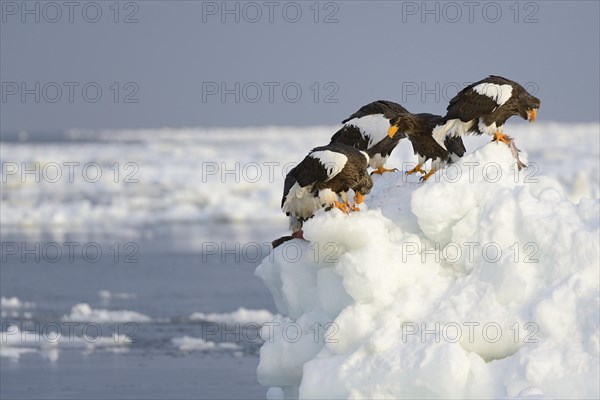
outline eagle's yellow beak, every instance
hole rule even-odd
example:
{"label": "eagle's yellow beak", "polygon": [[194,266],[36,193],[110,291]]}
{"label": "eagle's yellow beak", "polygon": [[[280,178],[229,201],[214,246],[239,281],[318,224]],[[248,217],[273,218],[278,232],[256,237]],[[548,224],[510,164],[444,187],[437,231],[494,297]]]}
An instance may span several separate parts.
{"label": "eagle's yellow beak", "polygon": [[527,111],[527,120],[530,122],[534,122],[536,119],[537,109],[531,109]]}
{"label": "eagle's yellow beak", "polygon": [[388,130],[388,136],[391,138],[395,137],[394,136],[397,132],[399,128],[397,127],[399,126],[392,125]]}

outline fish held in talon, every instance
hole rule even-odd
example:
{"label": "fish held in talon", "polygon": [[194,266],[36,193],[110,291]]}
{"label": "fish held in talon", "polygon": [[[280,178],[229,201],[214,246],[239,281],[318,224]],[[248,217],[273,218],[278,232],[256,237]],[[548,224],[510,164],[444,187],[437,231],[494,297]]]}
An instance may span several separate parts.
{"label": "fish held in talon", "polygon": [[319,209],[337,208],[346,213],[352,208],[347,204],[347,194],[350,189],[362,195],[368,194],[373,186],[372,180],[368,172],[369,158],[367,153],[343,144],[332,144],[315,148],[294,168],[286,176],[281,206],[282,211],[289,217],[290,229],[295,234],[301,231],[303,223],[314,215]]}
{"label": "fish held in talon", "polygon": [[388,169],[384,168],[386,161],[401,139],[406,138],[405,132],[391,129],[389,122],[390,118],[399,113],[408,112],[404,107],[399,104],[390,101],[380,100],[368,104],[362,107],[356,112],[342,122],[345,125],[332,136],[330,144],[339,143],[351,146],[359,150],[365,151],[370,156],[369,166],[374,169],[373,174],[381,175],[386,172],[393,172],[398,169]]}
{"label": "fish held in talon", "polygon": [[527,168],[527,165],[521,161],[519,155],[520,151],[517,147],[514,139],[511,139],[510,142],[509,147],[513,156],[517,163],[517,167],[519,171],[523,169],[523,168]]}

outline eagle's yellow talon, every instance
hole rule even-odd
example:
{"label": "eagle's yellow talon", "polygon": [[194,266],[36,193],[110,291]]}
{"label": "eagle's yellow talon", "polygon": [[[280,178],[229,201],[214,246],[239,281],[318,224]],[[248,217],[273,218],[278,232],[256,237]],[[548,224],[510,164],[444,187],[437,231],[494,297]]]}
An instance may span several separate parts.
{"label": "eagle's yellow talon", "polygon": [[494,135],[494,141],[498,142],[500,141],[508,145],[510,145],[512,139],[507,135],[499,132],[500,131],[496,131]]}
{"label": "eagle's yellow talon", "polygon": [[348,205],[345,203],[341,203],[337,201],[335,201],[333,206],[338,209],[345,213],[347,213],[349,212]]}
{"label": "eagle's yellow talon", "polygon": [[416,172],[420,172],[422,174],[426,174],[426,172],[421,168],[421,164],[417,164],[412,170],[405,172],[406,175],[410,175],[416,173]]}
{"label": "eagle's yellow talon", "polygon": [[435,168],[433,168],[419,179],[423,182],[424,182],[432,175],[437,171]]}
{"label": "eagle's yellow talon", "polygon": [[353,212],[359,211],[361,210],[358,206],[357,204],[350,204],[349,207],[350,207],[350,211]]}
{"label": "eagle's yellow talon", "polygon": [[379,167],[370,174],[372,175],[374,174],[381,175],[386,172],[395,172],[399,170],[396,168],[391,169],[387,169],[383,167]]}

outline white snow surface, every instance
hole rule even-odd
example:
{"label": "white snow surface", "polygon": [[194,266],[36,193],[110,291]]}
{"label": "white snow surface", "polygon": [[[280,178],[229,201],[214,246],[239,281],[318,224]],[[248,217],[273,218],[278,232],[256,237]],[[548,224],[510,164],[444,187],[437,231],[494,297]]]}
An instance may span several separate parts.
{"label": "white snow surface", "polygon": [[[573,181],[574,170],[568,180],[561,158],[566,152],[574,163],[583,161],[593,176],[597,176],[597,163],[579,155],[598,151],[598,147],[557,149],[563,139],[561,135],[522,157],[544,159],[544,173],[514,172],[514,161],[506,145],[490,143],[463,158],[455,167],[437,173],[422,185],[395,172],[374,177],[374,188],[359,211],[347,215],[338,210],[320,211],[303,226],[306,241],[295,239],[278,247],[255,271],[271,291],[279,313],[287,317],[277,317],[260,331],[264,340],[257,372],[260,383],[269,387],[268,398],[379,398],[599,398],[600,350],[599,294],[600,246],[600,204],[597,198],[597,186],[572,182],[565,189],[560,180]],[[550,139],[560,126],[547,125],[516,136],[524,138],[542,135]],[[594,193],[595,200],[575,196],[583,186]],[[571,137],[578,137],[587,127],[571,127]],[[579,197],[577,205],[568,198]]]}
{"label": "white snow surface", "polygon": [[[277,223],[285,227],[288,218],[279,210],[285,174],[315,147],[327,144],[340,125],[298,128],[270,127],[237,129],[199,128],[99,131],[72,131],[72,137],[90,138],[90,142],[41,143],[1,143],[0,159],[3,167],[0,209],[0,227],[3,232],[50,232],[53,236],[65,231],[114,233],[117,228],[128,234],[139,235],[139,226],[172,222],[202,222],[211,221]],[[529,154],[530,168],[527,172],[549,176],[559,181],[572,201],[579,201],[582,197],[600,198],[599,149],[600,124],[564,124],[543,122],[543,110],[539,115],[541,122],[525,124],[514,118],[508,121],[504,132],[516,138],[518,146]],[[386,164],[388,168],[411,169],[417,161],[409,141],[402,140]],[[471,151],[489,141],[489,136],[467,142],[467,150]]]}

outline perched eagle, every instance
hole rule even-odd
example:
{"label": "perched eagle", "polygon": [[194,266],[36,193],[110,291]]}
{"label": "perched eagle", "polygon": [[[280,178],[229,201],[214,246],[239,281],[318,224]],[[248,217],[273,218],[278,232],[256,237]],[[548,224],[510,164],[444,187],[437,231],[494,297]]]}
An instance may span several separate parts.
{"label": "perched eagle", "polygon": [[[416,167],[405,173],[410,174],[417,172],[424,174],[420,180],[426,180],[434,173],[445,165],[456,161],[463,156],[466,150],[461,137],[445,136],[446,137],[435,136],[434,133],[443,123],[443,119],[441,116],[427,113],[415,114],[407,113],[400,113],[390,119],[390,125],[388,129],[388,137],[393,138],[399,131],[407,136],[412,145],[414,152],[418,157],[418,162]],[[421,168],[428,160],[432,160],[431,170],[427,173]]]}
{"label": "perched eagle", "polygon": [[399,113],[409,112],[399,104],[390,101],[380,100],[368,104],[362,107],[356,112],[342,122],[345,125],[332,136],[330,144],[340,143],[345,144],[366,152],[370,158],[369,165],[376,170],[372,173],[380,174],[391,171],[395,171],[395,169],[385,169],[384,165],[387,159],[400,140],[405,137],[401,134],[390,137],[387,134],[389,126],[389,119]]}
{"label": "perched eagle", "polygon": [[518,83],[502,77],[492,75],[487,78],[469,85],[459,92],[449,103],[443,126],[437,134],[441,135],[450,134],[457,136],[472,133],[493,135],[495,141],[501,141],[511,146],[511,138],[502,133],[503,127],[508,118],[516,114],[531,122],[535,121],[537,111],[541,103],[539,99],[530,94]]}
{"label": "perched eagle", "polygon": [[[346,212],[350,210],[356,210],[355,206],[348,203],[347,193],[351,188],[355,193],[354,199],[357,203],[361,203],[365,195],[369,193],[373,185],[371,178],[368,172],[369,156],[364,152],[343,144],[332,144],[315,148],[295,167],[288,173],[285,180],[281,208],[290,217],[290,229],[294,232],[292,237],[302,237],[302,223],[314,215],[317,210],[324,207],[336,207]],[[337,199],[339,195],[342,202]]]}

